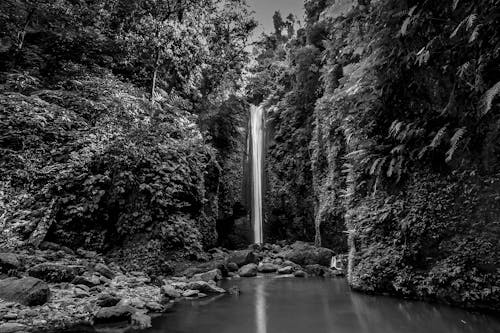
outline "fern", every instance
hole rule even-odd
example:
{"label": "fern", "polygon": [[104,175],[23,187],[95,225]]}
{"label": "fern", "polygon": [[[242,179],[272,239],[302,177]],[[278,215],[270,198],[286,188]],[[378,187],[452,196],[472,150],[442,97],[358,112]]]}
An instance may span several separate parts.
{"label": "fern", "polygon": [[450,162],[452,159],[455,152],[459,146],[458,144],[462,139],[464,136],[466,132],[466,128],[462,127],[457,130],[453,136],[450,141],[451,142],[451,146],[449,150],[447,151],[446,156],[446,162]]}
{"label": "fern", "polygon": [[500,81],[499,81],[491,88],[485,93],[482,99],[482,103],[483,105],[481,109],[481,115],[483,116],[487,114],[491,109],[493,105],[493,102],[496,96],[500,94]]}
{"label": "fern", "polygon": [[434,137],[430,145],[428,146],[431,148],[436,148],[440,145],[445,134],[446,134],[448,125],[446,125],[440,129]]}
{"label": "fern", "polygon": [[467,31],[471,29],[474,25],[474,24],[477,20],[478,17],[477,14],[473,13],[467,17],[467,22],[466,29]]}

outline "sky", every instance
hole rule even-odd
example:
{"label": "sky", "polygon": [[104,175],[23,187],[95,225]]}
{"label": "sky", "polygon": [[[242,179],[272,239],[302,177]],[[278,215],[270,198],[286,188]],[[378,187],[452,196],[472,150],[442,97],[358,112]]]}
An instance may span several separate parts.
{"label": "sky", "polygon": [[285,20],[289,13],[293,13],[303,23],[304,7],[304,0],[246,0],[255,13],[255,17],[260,25],[255,34],[259,35],[263,32],[271,33],[274,29],[273,26],[272,17],[275,11],[279,10]]}

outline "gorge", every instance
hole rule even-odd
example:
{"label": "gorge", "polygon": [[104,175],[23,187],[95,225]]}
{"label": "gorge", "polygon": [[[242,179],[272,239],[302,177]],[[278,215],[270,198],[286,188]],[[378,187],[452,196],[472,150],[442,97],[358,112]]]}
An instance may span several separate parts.
{"label": "gorge", "polygon": [[[355,332],[412,332],[495,332],[500,327],[495,317],[500,311],[500,65],[499,1],[490,0],[305,0],[305,17],[273,15],[274,31],[258,36],[252,34],[258,24],[245,0],[202,1],[182,0],[4,0],[0,4],[0,330],[44,332],[78,328],[93,332],[103,325],[125,322],[121,330],[197,331],[197,318],[215,331],[234,330],[272,333],[283,329]],[[307,328],[295,321],[301,314],[310,319]]]}

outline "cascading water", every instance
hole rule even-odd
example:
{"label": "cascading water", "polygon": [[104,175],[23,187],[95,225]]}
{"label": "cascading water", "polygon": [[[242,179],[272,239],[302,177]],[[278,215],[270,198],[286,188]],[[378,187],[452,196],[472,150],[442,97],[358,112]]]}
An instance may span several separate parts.
{"label": "cascading water", "polygon": [[259,244],[263,243],[263,229],[262,227],[263,219],[262,198],[263,186],[264,146],[265,126],[265,114],[263,108],[252,106],[250,112],[250,132],[249,141],[251,149],[250,150],[250,160],[251,172],[250,176],[251,184],[251,217],[254,233],[254,242]]}

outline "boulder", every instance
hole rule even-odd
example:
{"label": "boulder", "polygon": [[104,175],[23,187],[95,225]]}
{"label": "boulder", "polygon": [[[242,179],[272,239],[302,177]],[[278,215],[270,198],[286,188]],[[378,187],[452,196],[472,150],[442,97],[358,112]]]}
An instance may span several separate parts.
{"label": "boulder", "polygon": [[297,264],[302,265],[309,265],[318,264],[324,266],[329,266],[334,252],[329,249],[320,247],[316,247],[307,243],[303,242],[297,242],[292,245],[290,249],[280,252],[279,255],[280,256]]}
{"label": "boulder", "polygon": [[257,262],[257,258],[255,254],[252,250],[242,250],[238,251],[235,251],[230,254],[228,259],[227,262],[231,262],[235,263],[240,267],[248,264],[255,263]]}
{"label": "boulder", "polygon": [[146,307],[149,311],[154,312],[161,312],[163,311],[163,307],[158,303],[153,301],[146,303]]}
{"label": "boulder", "polygon": [[306,277],[307,277],[307,273],[301,270],[298,270],[294,272],[294,276],[297,277],[301,278]]}
{"label": "boulder", "polygon": [[279,267],[276,265],[272,263],[260,263],[258,266],[258,272],[265,273],[273,273],[277,271]]}
{"label": "boulder", "polygon": [[242,277],[253,277],[257,275],[257,265],[253,263],[245,265],[238,270],[238,275]]}
{"label": "boulder", "polygon": [[183,292],[182,296],[185,297],[193,297],[198,296],[199,292],[198,290],[193,290],[189,289],[191,290],[187,290]]}
{"label": "boulder", "polygon": [[292,266],[285,266],[287,267],[283,267],[277,270],[278,274],[283,275],[289,274],[293,274],[294,269],[293,268]]}
{"label": "boulder", "polygon": [[117,322],[128,321],[130,322],[132,315],[138,311],[130,306],[121,306],[117,305],[117,306],[102,308],[95,314],[94,319],[94,323],[97,324],[115,323]]}
{"label": "boulder", "polygon": [[163,285],[161,288],[161,294],[165,297],[169,299],[173,299],[181,297],[181,296],[180,292],[170,285]]}
{"label": "boulder", "polygon": [[113,279],[115,276],[115,274],[107,265],[100,263],[94,267],[95,271],[99,273],[105,277],[109,279]]}
{"label": "boulder", "polygon": [[0,298],[4,299],[4,300],[16,302],[24,305],[31,306],[41,305],[46,303],[50,296],[50,288],[44,281],[31,277],[20,278],[22,279],[11,278],[0,280]]}
{"label": "boulder", "polygon": [[21,264],[19,260],[17,255],[12,253],[0,253],[0,272],[4,272],[6,273],[11,270],[14,270],[20,268]]}
{"label": "boulder", "polygon": [[206,282],[204,281],[194,281],[196,282],[192,282],[188,283],[186,288],[189,290],[197,290],[200,292],[208,294],[218,294],[227,292],[224,289]]}
{"label": "boulder", "polygon": [[125,298],[119,301],[118,306],[130,306],[137,309],[144,309],[146,306],[146,302],[137,297],[134,297],[130,298]]}
{"label": "boulder", "polygon": [[0,324],[0,333],[11,333],[22,332],[26,332],[28,328],[27,326],[19,323],[2,323],[4,324]]}
{"label": "boulder", "polygon": [[208,282],[212,280],[213,281],[218,281],[222,279],[222,274],[221,270],[217,269],[216,269],[203,273],[201,273],[193,275],[192,279],[196,281],[198,281],[200,280]]}
{"label": "boulder", "polygon": [[305,272],[312,276],[325,276],[325,275],[329,270],[328,268],[317,264],[312,264],[314,265],[306,265],[304,268]]}
{"label": "boulder", "polygon": [[101,307],[111,307],[117,305],[121,300],[120,298],[106,293],[103,293],[98,296],[98,298],[96,304]]}
{"label": "boulder", "polygon": [[90,288],[91,288],[100,284],[100,279],[94,276],[92,278],[88,278],[81,276],[76,276],[71,282],[72,284],[77,285],[84,285]]}
{"label": "boulder", "polygon": [[41,263],[30,268],[27,272],[30,276],[52,283],[66,282],[70,282],[74,280],[76,276],[81,275],[85,271],[85,267],[76,265],[68,265],[56,263]]}
{"label": "boulder", "polygon": [[131,315],[131,323],[134,329],[138,329],[142,330],[153,327],[152,326],[151,321],[151,317],[144,313],[137,312]]}
{"label": "boulder", "polygon": [[239,268],[237,264],[233,262],[230,262],[227,264],[227,268],[229,272],[234,272],[238,271],[238,267]]}

